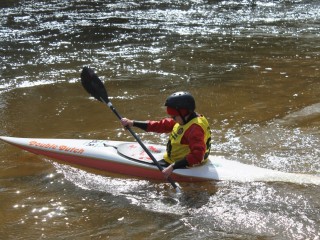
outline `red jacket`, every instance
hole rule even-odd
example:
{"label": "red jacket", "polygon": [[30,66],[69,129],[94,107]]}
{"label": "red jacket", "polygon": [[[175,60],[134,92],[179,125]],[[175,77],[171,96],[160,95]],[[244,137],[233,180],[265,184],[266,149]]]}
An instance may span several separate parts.
{"label": "red jacket", "polygon": [[[190,153],[186,157],[187,162],[190,167],[194,165],[200,164],[204,157],[206,150],[206,144],[204,141],[204,131],[200,126],[196,124],[192,124],[186,131],[182,137],[181,144],[189,145]],[[147,121],[148,123],[147,132],[165,133],[170,133],[176,123],[172,118],[166,118],[159,121]]]}

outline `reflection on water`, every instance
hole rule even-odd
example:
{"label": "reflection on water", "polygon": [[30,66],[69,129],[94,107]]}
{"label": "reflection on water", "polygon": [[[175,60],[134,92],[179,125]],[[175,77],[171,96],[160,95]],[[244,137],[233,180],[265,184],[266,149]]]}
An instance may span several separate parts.
{"label": "reflection on water", "polygon": [[[177,90],[188,90],[196,97],[198,111],[206,115],[213,131],[212,154],[242,162],[283,171],[319,175],[319,93],[320,89],[319,74],[319,1],[288,0],[284,1],[251,0],[231,1],[63,1],[8,1],[0,1],[0,134],[26,137],[89,138],[133,141],[131,135],[123,130],[116,118],[105,106],[90,98],[79,84],[79,75],[83,66],[92,66],[105,83],[112,101],[122,115],[135,119],[158,119],[164,116],[163,102],[168,95]],[[36,239],[40,238],[59,239],[71,238],[156,239],[165,237],[169,239],[254,239],[258,238],[277,239],[319,239],[319,186],[278,183],[247,183],[231,182],[182,184],[184,191],[181,195],[174,194],[169,184],[129,178],[62,165],[0,143],[0,207],[0,233],[8,239],[25,238]],[[168,136],[137,132],[143,141],[165,144]]]}
{"label": "reflection on water", "polygon": [[[317,24],[319,3],[313,2],[296,4],[287,0],[284,4],[271,3],[267,1],[244,1],[240,2],[228,1],[219,1],[211,3],[187,1],[182,1],[177,4],[166,2],[123,2],[119,3],[101,2],[92,3],[80,2],[69,5],[68,1],[44,1],[30,4],[17,3],[15,8],[1,8],[1,33],[3,37],[1,50],[4,54],[1,63],[3,72],[1,82],[6,89],[15,87],[63,81],[75,81],[79,67],[87,64],[106,71],[108,76],[120,79],[140,79],[141,75],[156,77],[168,76],[174,80],[180,79],[199,78],[199,73],[212,81],[218,77],[224,79],[224,73],[247,67],[266,74],[275,70],[272,65],[265,65],[261,62],[271,58],[275,61],[282,61],[276,68],[293,61],[308,61],[318,55],[312,49],[319,33]],[[283,69],[278,73],[288,78],[288,73]],[[292,45],[288,48],[281,48],[285,45]],[[266,52],[271,53],[269,57],[265,57]],[[309,67],[318,68],[314,65]]]}

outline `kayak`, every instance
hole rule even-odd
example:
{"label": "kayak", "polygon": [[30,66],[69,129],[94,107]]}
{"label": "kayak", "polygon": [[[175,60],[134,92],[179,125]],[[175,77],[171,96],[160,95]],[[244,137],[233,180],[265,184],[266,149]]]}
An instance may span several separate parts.
{"label": "kayak", "polygon": [[[145,179],[165,181],[164,176],[154,163],[138,143],[132,142],[102,140],[80,139],[60,139],[38,138],[23,138],[0,136],[1,140],[27,151],[38,155],[42,155],[66,163],[97,169],[108,172],[132,176]],[[179,169],[174,170],[171,176],[174,181],[181,182],[221,181],[236,181],[245,182],[254,181],[273,182],[277,181],[304,184],[313,184],[320,185],[320,177],[315,175],[283,172],[259,167],[225,159],[224,157],[210,155],[208,160],[205,164],[191,168]],[[165,146],[154,144],[145,144],[157,161],[161,161],[164,153],[166,151]]]}

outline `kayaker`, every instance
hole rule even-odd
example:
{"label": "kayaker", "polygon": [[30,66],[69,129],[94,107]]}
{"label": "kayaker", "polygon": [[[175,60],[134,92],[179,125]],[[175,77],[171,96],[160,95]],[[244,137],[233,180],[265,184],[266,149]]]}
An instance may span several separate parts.
{"label": "kayaker", "polygon": [[122,117],[121,122],[123,126],[136,127],[148,132],[165,133],[171,133],[167,145],[167,153],[164,155],[165,167],[162,172],[168,178],[174,169],[192,167],[203,163],[207,161],[210,152],[211,140],[211,134],[209,124],[205,117],[195,112],[195,101],[193,96],[188,92],[175,92],[166,99],[165,104],[167,113],[171,118],[165,118],[159,121],[151,121],[153,120],[141,121],[132,120]]}

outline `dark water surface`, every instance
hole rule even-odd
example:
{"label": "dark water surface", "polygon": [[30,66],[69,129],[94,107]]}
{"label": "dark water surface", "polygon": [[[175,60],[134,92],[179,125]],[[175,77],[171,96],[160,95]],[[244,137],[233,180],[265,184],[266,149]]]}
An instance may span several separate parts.
{"label": "dark water surface", "polygon": [[[108,139],[133,141],[131,135],[123,130],[114,115],[102,104],[90,98],[81,86],[79,76],[83,66],[92,66],[107,86],[111,100],[122,115],[135,119],[159,119],[165,115],[163,104],[166,97],[174,91],[185,90],[192,92],[197,102],[197,110],[209,118],[213,134],[212,154],[245,163],[282,171],[320,175],[320,70],[320,4],[318,0],[240,1],[66,1],[22,1],[12,0],[0,2],[0,135],[27,137]],[[320,187],[315,185],[296,184],[281,182],[212,182],[188,184],[182,183],[183,192],[180,196],[173,192],[169,184],[149,181],[122,176],[61,164],[46,158],[27,153],[0,142],[0,238],[9,239],[320,239]],[[168,136],[137,132],[144,142],[165,143]]]}

